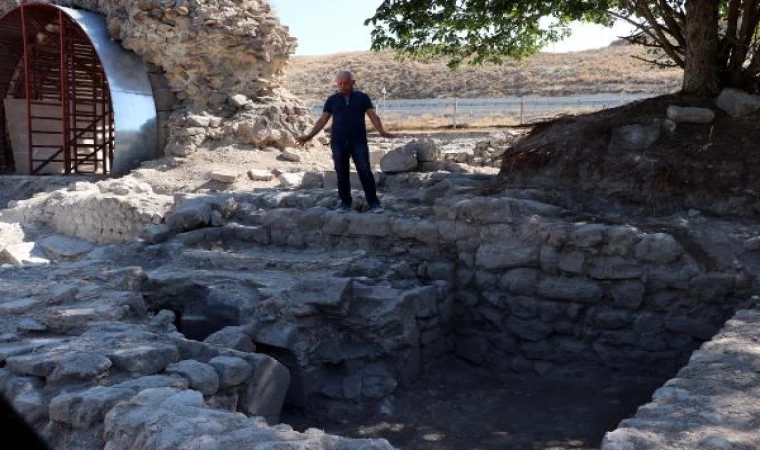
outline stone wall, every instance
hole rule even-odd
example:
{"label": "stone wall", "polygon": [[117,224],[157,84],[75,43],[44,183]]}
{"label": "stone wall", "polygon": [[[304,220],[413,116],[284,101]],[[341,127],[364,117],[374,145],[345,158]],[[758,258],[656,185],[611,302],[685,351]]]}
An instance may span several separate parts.
{"label": "stone wall", "polygon": [[[127,242],[139,237],[155,243],[171,237],[188,246],[216,239],[249,241],[288,248],[365,249],[382,260],[383,273],[391,271],[391,260],[403,261],[418,285],[440,284],[438,302],[454,310],[442,315],[423,316],[417,326],[422,340],[420,350],[432,359],[455,346],[458,356],[497,369],[534,370],[543,374],[568,372],[585,367],[672,373],[700,343],[710,338],[757,285],[749,258],[738,258],[720,238],[737,230],[723,230],[712,236],[700,234],[703,227],[644,230],[633,226],[582,221],[563,209],[518,193],[489,197],[447,194],[445,181],[428,187],[420,194],[427,205],[398,205],[399,214],[338,214],[325,207],[335,201],[331,192],[322,190],[212,196],[183,195],[176,198],[157,196],[141,184],[115,180],[98,184],[76,183],[73,187],[21,202],[3,213],[2,221],[49,227],[56,232],[97,242]],[[385,184],[410,187],[414,177],[389,176]]]}
{"label": "stone wall", "polygon": [[[281,88],[285,68],[290,54],[295,51],[296,41],[280,23],[265,0],[222,1],[122,0],[56,0],[49,3],[92,10],[104,15],[111,36],[141,57],[148,67],[156,98],[160,124],[160,141],[166,143],[166,153],[182,155],[206,144],[208,148],[216,140],[228,144],[244,144],[258,147],[295,145],[295,138],[313,124],[308,112],[299,100]],[[1,0],[0,13],[17,6],[19,0]]]}
{"label": "stone wall", "polygon": [[756,419],[758,414],[757,385],[757,355],[760,338],[760,313],[755,308],[738,311],[719,334],[693,354],[688,364],[680,370],[678,374],[653,394],[651,402],[640,407],[634,417],[623,420],[615,430],[606,434],[601,446],[601,450],[627,450],[723,449],[746,450],[760,448],[760,437],[757,432]]}
{"label": "stone wall", "polygon": [[173,197],[155,194],[150,186],[130,178],[107,180],[96,183],[84,182],[76,182],[65,188],[27,200],[11,201],[8,209],[0,212],[0,222],[21,224],[26,229],[44,228],[69,236],[83,239],[96,243],[123,243],[133,241],[147,226],[161,224],[164,220],[164,216],[173,203]]}
{"label": "stone wall", "polygon": [[[248,239],[259,244],[305,249],[312,248],[340,249],[359,248],[403,262],[421,284],[439,283],[448,296],[440,297],[438,308],[450,296],[452,311],[432,316],[433,331],[420,326],[422,349],[435,357],[447,351],[454,342],[456,354],[473,362],[500,370],[535,371],[543,375],[564,374],[597,368],[660,376],[672,373],[685,362],[691,352],[717,332],[730,315],[749,298],[757,284],[751,269],[723,251],[729,245],[719,244],[695,230],[689,236],[676,228],[669,232],[579,220],[561,208],[520,196],[507,195],[490,197],[452,196],[431,201],[435,206],[417,206],[397,215],[338,214],[316,204],[325,204],[323,195],[241,196],[230,224],[218,223],[219,228],[203,228],[212,222],[210,218],[193,226],[202,228],[177,236],[184,242],[196,243],[217,239]],[[167,224],[184,223],[176,217]],[[196,217],[191,210],[180,213]]]}

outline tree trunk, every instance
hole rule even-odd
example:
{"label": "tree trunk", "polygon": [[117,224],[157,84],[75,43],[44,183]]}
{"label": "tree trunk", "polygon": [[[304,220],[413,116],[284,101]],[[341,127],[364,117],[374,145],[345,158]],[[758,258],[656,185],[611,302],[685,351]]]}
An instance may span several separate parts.
{"label": "tree trunk", "polygon": [[718,2],[713,0],[686,0],[686,25],[687,53],[685,62],[683,84],[683,92],[690,94],[704,96],[714,96],[719,92],[718,55]]}

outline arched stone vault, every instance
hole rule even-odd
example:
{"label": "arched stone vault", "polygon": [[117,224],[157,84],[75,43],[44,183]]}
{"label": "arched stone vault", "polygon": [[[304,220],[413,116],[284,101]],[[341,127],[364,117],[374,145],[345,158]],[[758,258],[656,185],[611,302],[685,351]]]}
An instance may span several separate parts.
{"label": "arched stone vault", "polygon": [[[105,17],[111,37],[136,54],[153,70],[152,81],[164,134],[162,138],[167,154],[184,154],[199,147],[211,146],[215,141],[230,144],[246,144],[262,147],[272,145],[280,148],[295,144],[295,137],[311,125],[308,109],[281,87],[288,58],[296,49],[296,40],[279,21],[266,0],[44,0],[37,3],[49,3],[98,12]],[[0,0],[0,13],[19,6],[20,0]]]}

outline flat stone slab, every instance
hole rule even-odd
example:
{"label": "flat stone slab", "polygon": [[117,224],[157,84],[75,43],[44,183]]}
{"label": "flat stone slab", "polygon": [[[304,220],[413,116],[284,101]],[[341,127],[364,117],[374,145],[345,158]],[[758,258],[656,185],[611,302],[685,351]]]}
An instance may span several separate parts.
{"label": "flat stone slab", "polygon": [[54,260],[74,261],[83,257],[96,247],[92,244],[84,240],[58,235],[54,235],[40,239],[37,243],[47,257]]}
{"label": "flat stone slab", "polygon": [[16,265],[43,265],[51,263],[45,256],[41,248],[37,246],[34,242],[26,242],[24,243],[16,244],[7,246],[0,254],[0,262],[3,262]]}
{"label": "flat stone slab", "polygon": [[42,304],[41,300],[36,298],[24,298],[18,300],[7,302],[0,304],[0,315],[16,315],[23,314],[33,309],[34,309]]}

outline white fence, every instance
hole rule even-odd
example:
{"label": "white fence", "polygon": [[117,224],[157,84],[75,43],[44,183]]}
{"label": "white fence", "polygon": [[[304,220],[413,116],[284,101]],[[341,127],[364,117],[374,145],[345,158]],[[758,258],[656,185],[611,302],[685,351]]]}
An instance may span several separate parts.
{"label": "white fence", "polygon": [[[533,96],[496,98],[398,99],[373,99],[378,112],[383,118],[406,119],[421,117],[440,117],[451,123],[454,127],[472,119],[497,116],[510,116],[516,123],[524,124],[566,113],[593,111],[622,105],[635,100],[651,97],[651,94],[598,94],[594,95],[545,97]],[[322,105],[312,105],[312,113],[316,116],[322,113]]]}

